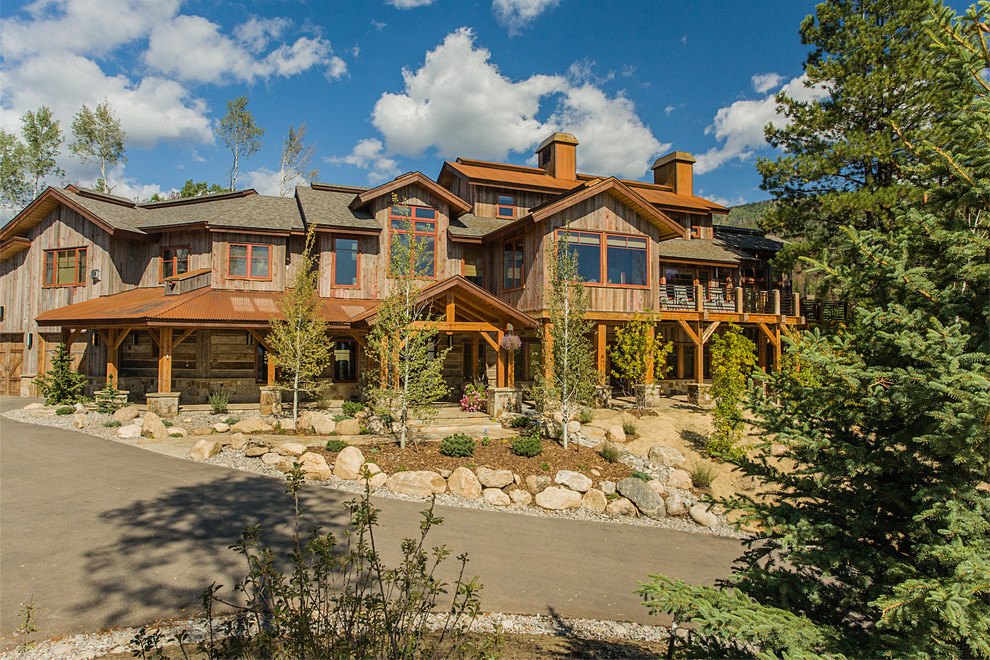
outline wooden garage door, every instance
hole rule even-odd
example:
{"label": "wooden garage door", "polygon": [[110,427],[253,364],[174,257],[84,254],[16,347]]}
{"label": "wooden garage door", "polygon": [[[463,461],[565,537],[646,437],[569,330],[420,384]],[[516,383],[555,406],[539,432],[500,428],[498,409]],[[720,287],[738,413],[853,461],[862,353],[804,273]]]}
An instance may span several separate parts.
{"label": "wooden garage door", "polygon": [[20,385],[24,352],[23,334],[1,334],[0,339],[0,394],[16,396],[20,396]]}

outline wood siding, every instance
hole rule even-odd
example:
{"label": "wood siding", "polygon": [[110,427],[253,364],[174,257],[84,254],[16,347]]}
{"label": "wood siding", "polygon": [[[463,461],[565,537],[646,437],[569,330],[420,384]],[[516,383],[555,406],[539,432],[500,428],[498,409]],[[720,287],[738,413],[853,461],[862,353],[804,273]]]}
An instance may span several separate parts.
{"label": "wood siding", "polygon": [[[288,257],[286,247],[288,239],[284,236],[275,236],[264,234],[216,232],[212,234],[212,252],[213,275],[211,286],[216,289],[265,291],[284,291],[288,267],[291,261]],[[249,279],[228,277],[228,248],[231,243],[240,243],[272,245],[271,256],[270,279]]]}
{"label": "wood siding", "polygon": [[486,217],[493,218],[497,217],[497,199],[500,194],[509,194],[515,197],[516,218],[522,217],[528,213],[530,209],[547,201],[552,195],[545,193],[522,191],[514,191],[510,188],[504,187],[477,186],[472,186],[474,194],[472,203],[474,214],[480,217]]}
{"label": "wood siding", "polygon": [[161,259],[162,251],[168,248],[188,248],[190,252],[188,270],[191,271],[211,267],[214,263],[212,251],[213,236],[205,228],[196,230],[177,230],[165,232],[156,237],[156,241],[151,248],[151,257],[144,265],[144,269],[141,276],[140,286],[145,287],[157,286],[161,284]]}

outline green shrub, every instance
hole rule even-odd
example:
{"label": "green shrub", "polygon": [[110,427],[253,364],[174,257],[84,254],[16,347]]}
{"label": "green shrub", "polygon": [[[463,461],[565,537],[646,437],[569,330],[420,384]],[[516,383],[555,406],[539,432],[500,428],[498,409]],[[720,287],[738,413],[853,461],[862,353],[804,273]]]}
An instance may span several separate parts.
{"label": "green shrub", "polygon": [[352,416],[343,414],[337,414],[339,415],[334,415],[332,419],[336,423],[353,418]]}
{"label": "green shrub", "polygon": [[50,367],[47,372],[35,378],[35,384],[39,386],[45,398],[46,405],[55,405],[78,402],[82,399],[82,392],[85,386],[85,377],[73,368],[71,354],[64,343],[59,343]]}
{"label": "green shrub", "polygon": [[631,422],[627,421],[622,423],[623,430],[626,435],[631,435],[636,433],[637,428],[635,424]]}
{"label": "green shrub", "polygon": [[722,434],[713,434],[706,443],[705,450],[712,457],[720,460],[724,460],[735,463],[741,460],[745,457],[745,453],[743,449],[736,444],[735,438]]}
{"label": "green shrub", "polygon": [[172,433],[168,435],[170,436],[169,437],[175,438],[184,437],[181,433]]}
{"label": "green shrub", "polygon": [[231,426],[235,424],[240,421],[239,418],[231,417],[227,417],[223,422]]}
{"label": "green shrub", "polygon": [[618,447],[611,443],[606,442],[601,445],[598,453],[607,463],[615,463],[618,459],[620,455],[620,451]]}
{"label": "green shrub", "polygon": [[119,401],[119,391],[113,381],[108,381],[103,389],[95,393],[96,411],[100,413],[111,414],[124,407],[125,403]]}
{"label": "green shrub", "polygon": [[227,412],[229,400],[228,394],[223,389],[209,393],[208,402],[214,414],[222,414]]}
{"label": "green shrub", "polygon": [[76,410],[74,406],[64,406],[59,408],[55,411],[57,415],[68,415],[73,414]]}
{"label": "green shrub", "polygon": [[590,424],[593,420],[593,411],[589,409],[585,408],[580,411],[578,417],[578,421],[582,424]]}
{"label": "green shrub", "polygon": [[490,445],[491,443],[491,439],[487,436],[485,436],[482,440],[481,444],[486,447]]}
{"label": "green shrub", "polygon": [[122,422],[117,420],[111,420],[104,423],[104,427],[111,428],[121,427],[122,426]]}
{"label": "green shrub", "polygon": [[527,428],[530,424],[530,418],[524,416],[513,418],[510,422],[510,427],[515,428]]}
{"label": "green shrub", "polygon": [[439,452],[445,456],[454,457],[465,457],[472,456],[475,450],[476,443],[471,437],[462,433],[447,436],[442,439],[439,446]]}
{"label": "green shrub", "polygon": [[326,441],[325,448],[327,451],[334,452],[338,452],[350,445],[346,441],[331,438]]}
{"label": "green shrub", "polygon": [[353,417],[355,413],[360,412],[365,410],[365,406],[358,402],[348,401],[344,401],[341,407],[343,414]]}
{"label": "green shrub", "polygon": [[529,458],[535,457],[543,452],[542,442],[538,433],[534,433],[529,435],[520,436],[514,439],[512,443],[512,452],[517,455]]}
{"label": "green shrub", "polygon": [[369,429],[363,424],[361,424],[359,428],[359,435],[366,435],[370,433]]}
{"label": "green shrub", "polygon": [[167,428],[169,428],[173,426],[174,425],[172,421],[163,419],[164,420],[161,420],[163,425]]}
{"label": "green shrub", "polygon": [[548,463],[544,462],[545,463],[541,463],[540,468],[543,471],[548,471],[550,470],[550,466]]}
{"label": "green shrub", "polygon": [[643,472],[639,471],[632,471],[630,476],[641,480],[645,482],[653,481],[653,477]]}
{"label": "green shrub", "polygon": [[714,466],[706,462],[698,461],[691,465],[688,469],[693,481],[694,485],[699,488],[705,488],[709,487],[717,475]]}

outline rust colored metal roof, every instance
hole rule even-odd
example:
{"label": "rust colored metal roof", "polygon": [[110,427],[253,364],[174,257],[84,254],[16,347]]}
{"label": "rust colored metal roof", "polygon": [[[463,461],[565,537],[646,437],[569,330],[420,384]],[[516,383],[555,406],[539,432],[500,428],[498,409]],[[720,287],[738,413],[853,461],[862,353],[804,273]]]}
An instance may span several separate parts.
{"label": "rust colored metal roof", "polygon": [[459,158],[457,162],[446,162],[445,166],[457,171],[472,180],[497,184],[515,185],[552,191],[560,191],[569,190],[582,184],[581,182],[565,180],[550,176],[543,169],[516,167],[502,167],[498,164],[479,161],[469,161]]}

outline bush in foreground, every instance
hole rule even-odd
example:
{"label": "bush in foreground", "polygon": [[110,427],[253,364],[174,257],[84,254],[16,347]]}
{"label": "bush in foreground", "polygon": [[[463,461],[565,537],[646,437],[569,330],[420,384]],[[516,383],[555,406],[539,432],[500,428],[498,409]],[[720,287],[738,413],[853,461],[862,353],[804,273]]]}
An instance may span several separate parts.
{"label": "bush in foreground", "polygon": [[475,441],[469,436],[462,433],[445,436],[441,441],[439,447],[439,453],[451,457],[466,457],[473,456],[476,445]]}
{"label": "bush in foreground", "polygon": [[543,452],[543,446],[538,432],[533,434],[520,436],[512,440],[512,452],[517,455],[529,458],[535,457]]}

